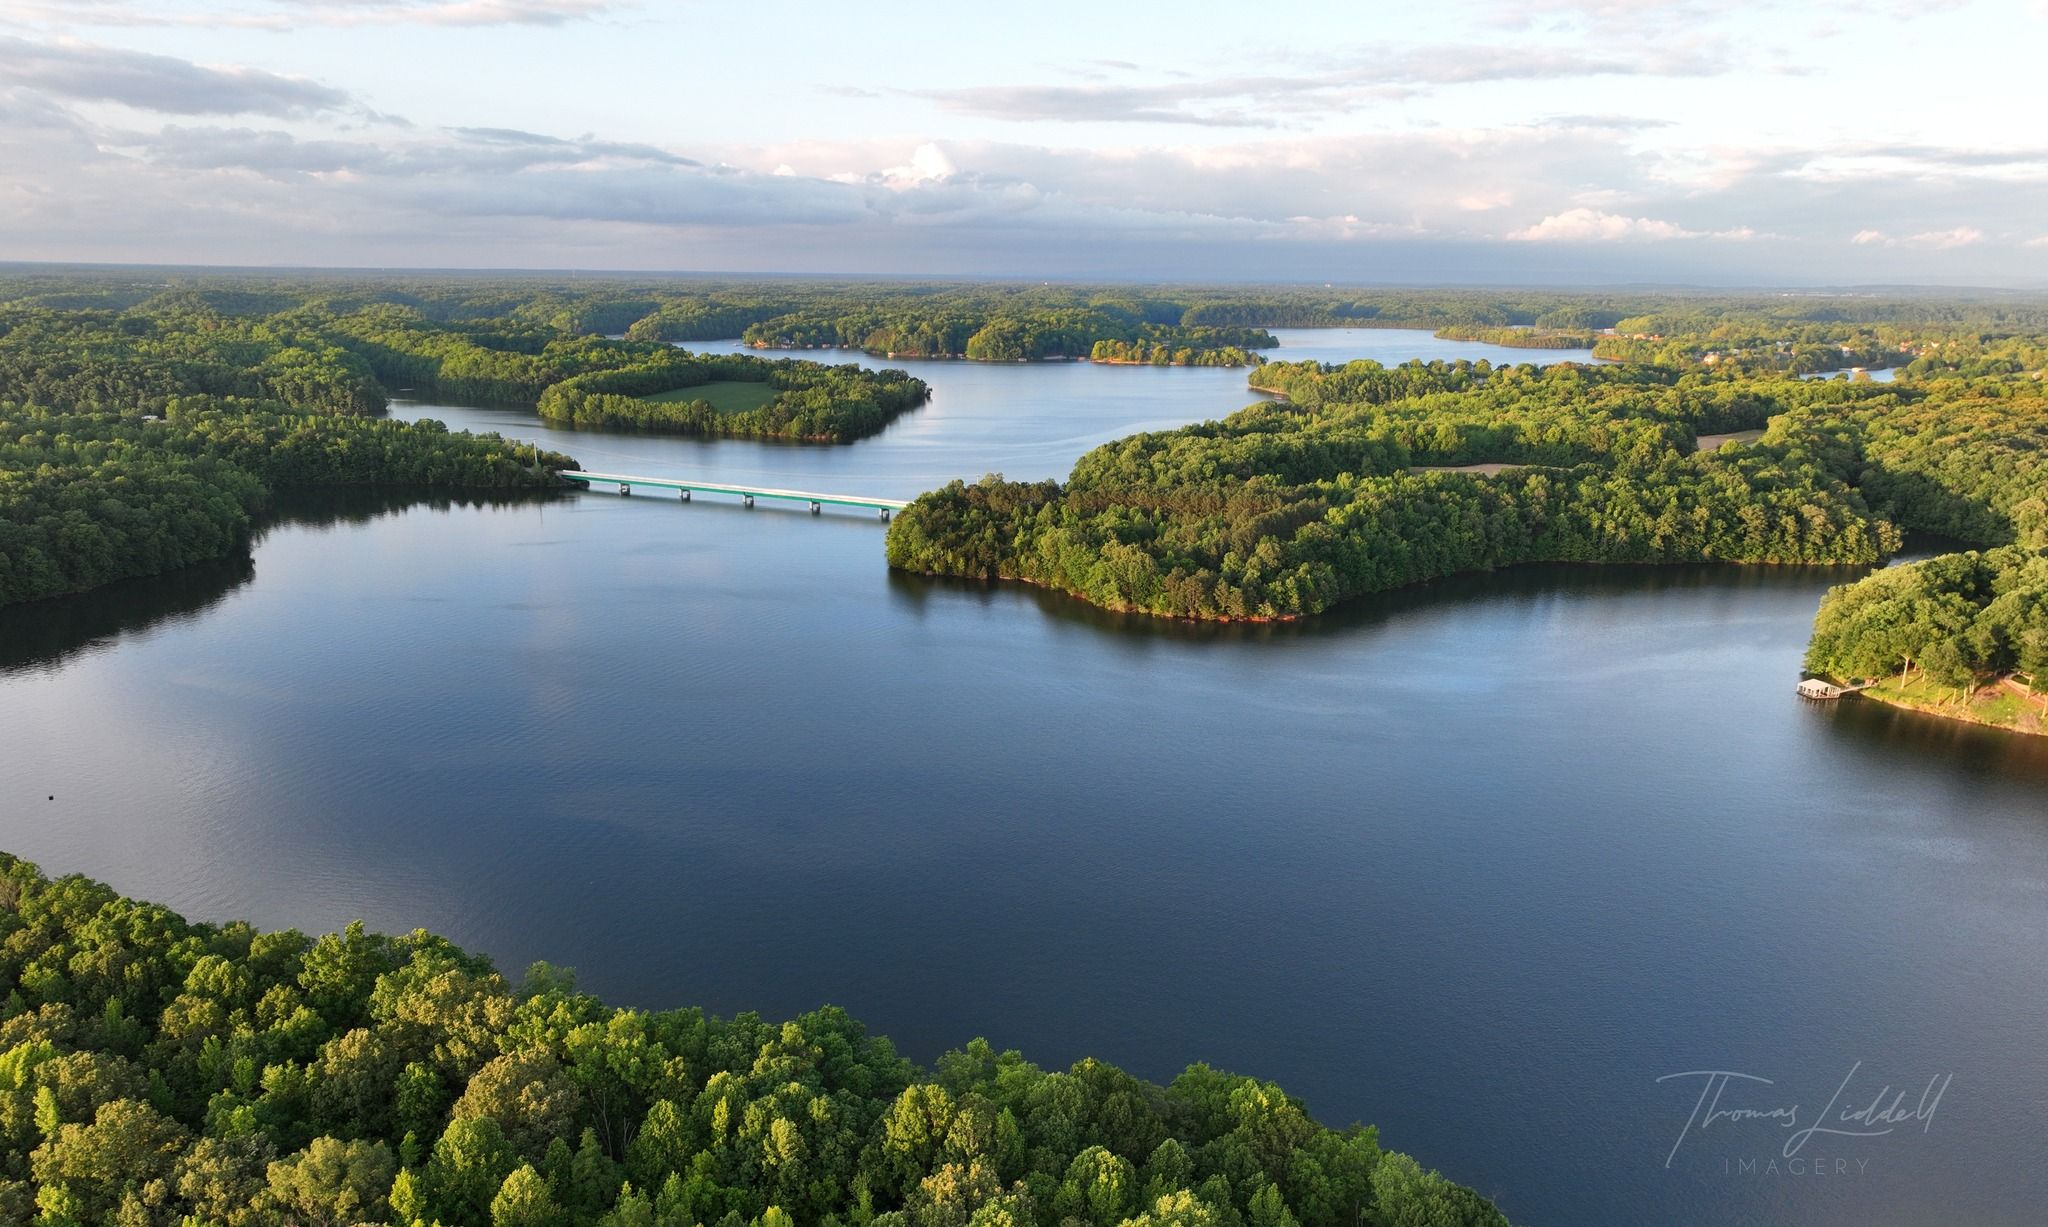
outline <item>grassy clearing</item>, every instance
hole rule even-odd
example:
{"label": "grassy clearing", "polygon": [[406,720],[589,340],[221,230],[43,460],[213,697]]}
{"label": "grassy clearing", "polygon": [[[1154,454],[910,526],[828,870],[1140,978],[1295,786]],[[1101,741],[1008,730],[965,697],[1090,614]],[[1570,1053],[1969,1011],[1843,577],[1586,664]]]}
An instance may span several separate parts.
{"label": "grassy clearing", "polygon": [[1765,434],[1763,428],[1725,433],[1701,435],[1696,437],[1696,452],[1711,452],[1730,442],[1746,445],[1755,442]]}
{"label": "grassy clearing", "polygon": [[1862,693],[1868,697],[1914,709],[2036,735],[2048,734],[2048,696],[2031,695],[2004,683],[1985,686],[1966,696],[1955,690],[1929,682],[1923,674],[1915,672],[1902,681],[1895,676],[1876,683]]}
{"label": "grassy clearing", "polygon": [[714,381],[655,394],[640,398],[651,402],[666,403],[685,403],[701,400],[708,401],[719,413],[741,413],[760,408],[774,399],[779,390],[764,381]]}

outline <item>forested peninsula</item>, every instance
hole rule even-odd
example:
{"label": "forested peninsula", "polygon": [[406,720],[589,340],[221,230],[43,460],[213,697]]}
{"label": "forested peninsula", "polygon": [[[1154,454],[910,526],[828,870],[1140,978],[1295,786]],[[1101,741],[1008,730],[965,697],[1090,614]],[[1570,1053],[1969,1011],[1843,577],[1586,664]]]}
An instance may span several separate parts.
{"label": "forested peninsula", "polygon": [[1805,662],[1810,672],[1861,687],[1868,697],[1953,718],[2035,734],[2048,734],[2048,538],[2036,533],[2030,539],[2040,544],[1954,553],[1879,571],[1856,583],[1832,589],[1822,602]]}
{"label": "forested peninsula", "polygon": [[[548,420],[567,425],[627,427],[681,434],[776,437],[841,443],[871,435],[928,397],[926,384],[899,370],[871,372],[854,365],[688,354],[662,342],[625,341],[560,332],[549,326],[519,324],[515,318],[438,322],[413,309],[382,304],[319,321],[333,344],[360,358],[383,385],[466,403],[532,407]],[[740,408],[717,394],[717,384],[755,384],[772,394]],[[707,395],[678,397],[673,394],[695,388],[707,389]]]}
{"label": "forested peninsula", "polygon": [[977,1039],[921,1070],[840,1010],[827,1007],[779,1024],[748,1014],[722,1020],[693,1008],[641,1011],[611,1007],[577,989],[569,972],[535,963],[515,985],[484,960],[424,931],[386,938],[355,925],[323,937],[194,922],[77,876],[50,880],[28,862],[0,853],[0,1222],[47,1227],[429,1227],[1435,1227],[1506,1227],[1487,1200],[1379,1144],[1374,1128],[1326,1129],[1276,1086],[1195,1064],[1163,1087],[1091,1059],[1052,1073]]}
{"label": "forested peninsula", "polygon": [[[1349,364],[1267,364],[1250,381],[1284,396],[1215,422],[1117,440],[1083,456],[1066,482],[958,481],[920,498],[891,525],[890,564],[921,573],[1039,583],[1113,610],[1192,619],[1295,619],[1361,595],[1453,574],[1533,561],[1872,564],[1898,551],[1905,530],[1935,533],[1994,548],[1885,572],[1830,594],[1822,610],[1808,667],[1845,683],[1894,674],[1866,691],[1871,697],[2039,733],[2048,704],[2035,688],[2048,635],[2048,595],[2038,551],[2048,544],[2048,393],[2038,372],[1971,374],[1934,367],[1910,382],[1813,381],[1688,365]],[[1754,441],[1701,449],[1701,436],[1760,431]],[[2031,341],[2009,340],[1989,348],[2024,353]]]}
{"label": "forested peninsula", "polygon": [[[1857,411],[1866,394],[1850,384],[1787,382],[1766,388],[1639,367],[1593,368],[1356,362],[1342,367],[1279,363],[1257,369],[1253,381],[1285,393],[1286,401],[1254,405],[1222,421],[1120,439],[1085,455],[1066,483],[958,482],[921,498],[891,525],[889,561],[906,570],[1043,583],[1112,609],[1194,619],[1284,619],[1319,613],[1348,598],[1459,572],[1529,561],[1871,563],[1898,548],[1899,534],[1806,434],[1781,430],[1748,447],[1697,452],[1697,435],[1758,428],[1798,406],[1819,401],[1827,419]],[[1497,474],[1415,471],[1483,463],[1512,465]]]}
{"label": "forested peninsula", "polygon": [[142,315],[0,309],[0,604],[80,592],[123,578],[154,574],[240,551],[277,491],[302,487],[369,485],[503,490],[555,486],[571,458],[499,437],[450,433],[437,422],[404,423],[382,419],[383,394],[362,360],[314,332],[279,322],[259,323],[211,314]]}

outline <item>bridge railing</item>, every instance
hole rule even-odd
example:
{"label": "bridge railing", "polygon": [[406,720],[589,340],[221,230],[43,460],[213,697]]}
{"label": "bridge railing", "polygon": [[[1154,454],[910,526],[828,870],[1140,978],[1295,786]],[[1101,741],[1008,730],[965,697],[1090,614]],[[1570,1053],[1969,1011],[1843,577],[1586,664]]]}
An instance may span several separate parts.
{"label": "bridge railing", "polygon": [[678,478],[601,473],[577,470],[561,471],[563,478],[593,487],[599,484],[615,484],[622,495],[630,495],[635,485],[680,491],[683,500],[687,502],[693,492],[739,495],[745,506],[751,507],[756,497],[808,503],[813,514],[818,514],[824,505],[849,506],[877,510],[885,520],[909,505],[907,501],[857,495],[809,492],[768,487],[703,481]]}

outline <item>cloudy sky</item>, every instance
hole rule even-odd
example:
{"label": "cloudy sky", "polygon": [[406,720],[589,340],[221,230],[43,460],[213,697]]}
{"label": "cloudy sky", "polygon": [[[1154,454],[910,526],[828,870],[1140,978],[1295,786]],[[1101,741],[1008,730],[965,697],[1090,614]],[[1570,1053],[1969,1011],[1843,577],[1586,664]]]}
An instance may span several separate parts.
{"label": "cloudy sky", "polygon": [[1023,5],[613,0],[0,0],[0,259],[171,263],[789,271],[1407,282],[2048,285],[2047,0],[1480,0],[1182,3],[1043,0]]}

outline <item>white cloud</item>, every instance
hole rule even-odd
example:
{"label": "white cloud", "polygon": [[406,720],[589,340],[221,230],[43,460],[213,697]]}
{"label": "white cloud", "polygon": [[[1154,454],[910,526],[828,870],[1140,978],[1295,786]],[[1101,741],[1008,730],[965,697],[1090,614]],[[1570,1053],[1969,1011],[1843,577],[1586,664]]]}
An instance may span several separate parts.
{"label": "white cloud", "polygon": [[1890,248],[1915,248],[1935,250],[1950,250],[1982,243],[1987,235],[1980,228],[1964,225],[1941,230],[1926,231],[1899,237],[1894,237],[1875,229],[1861,230],[1852,237],[1851,242],[1860,245],[1874,245]]}
{"label": "white cloud", "polygon": [[341,110],[353,106],[348,92],[303,79],[246,67],[208,67],[173,57],[69,41],[44,43],[0,35],[0,84],[31,88],[45,94],[84,102],[112,102],[147,110],[179,115],[258,114],[282,117]]}
{"label": "white cloud", "polygon": [[[1018,122],[1136,123],[1246,128],[1279,127],[1315,116],[1354,111],[1361,105],[1401,100],[1432,89],[1513,81],[1552,81],[1601,77],[1708,77],[1732,71],[1739,59],[1702,39],[1664,48],[1649,42],[1620,47],[1605,39],[1567,46],[1465,44],[1455,47],[1356,50],[1322,57],[1325,66],[1306,72],[1234,75],[1144,83],[982,85],[902,91],[955,113]],[[1595,120],[1585,126],[1615,127],[1614,120]],[[1659,120],[1634,121],[1656,127]]]}
{"label": "white cloud", "polygon": [[1940,250],[1948,250],[1982,242],[1985,236],[1983,230],[1970,226],[1959,226],[1947,230],[1923,232],[1901,240],[1904,245],[1926,247]]}
{"label": "white cloud", "polygon": [[883,182],[893,187],[901,187],[943,181],[955,175],[958,169],[951,159],[935,144],[925,142],[916,148],[908,164],[884,169],[879,176]]}
{"label": "white cloud", "polygon": [[1698,232],[1690,231],[1664,220],[1627,216],[1580,207],[1546,217],[1534,224],[1512,232],[1507,237],[1512,240],[1530,242],[1577,242],[1654,241],[1698,237]]}
{"label": "white cloud", "polygon": [[[1583,280],[1613,267],[1638,280],[1681,269],[1784,279],[1798,263],[1880,280],[1913,269],[1981,268],[2023,277],[2048,245],[2020,246],[2048,213],[2048,189],[2020,181],[1990,192],[1963,174],[1865,180],[1848,195],[1800,174],[1828,149],[1688,147],[1668,153],[1638,142],[1598,112],[1498,126],[1425,126],[1237,140],[1184,128],[1187,143],[1041,144],[973,139],[971,127],[887,138],[687,146],[487,127],[412,128],[369,122],[353,94],[315,81],[74,43],[33,44],[0,40],[0,80],[0,257],[390,263],[534,264],[544,251],[570,251],[582,265],[707,267],[705,251],[736,251],[727,267],[765,268],[764,252],[791,268],[935,271],[942,257],[963,273],[1087,269],[1082,259],[1155,260],[1147,268],[1197,278],[1236,258],[1259,276],[1334,275],[1345,263],[1377,279],[1436,275],[1420,253],[1452,251],[1505,279],[1553,268]],[[1951,167],[2017,165],[2035,153],[1894,146],[1889,153]],[[1864,227],[1854,264],[1844,258],[1845,213]],[[1744,239],[1769,255],[1738,256]]]}
{"label": "white cloud", "polygon": [[1480,212],[1494,210],[1510,206],[1514,201],[1513,193],[1505,190],[1493,189],[1465,193],[1456,197],[1453,202],[1458,209],[1468,212]]}
{"label": "white cloud", "polygon": [[8,15],[16,22],[53,27],[138,27],[169,26],[226,29],[237,28],[286,31],[300,28],[399,25],[474,27],[513,25],[554,26],[601,17],[638,6],[614,0],[254,0],[206,5],[172,2],[135,3],[129,0],[15,0]]}

